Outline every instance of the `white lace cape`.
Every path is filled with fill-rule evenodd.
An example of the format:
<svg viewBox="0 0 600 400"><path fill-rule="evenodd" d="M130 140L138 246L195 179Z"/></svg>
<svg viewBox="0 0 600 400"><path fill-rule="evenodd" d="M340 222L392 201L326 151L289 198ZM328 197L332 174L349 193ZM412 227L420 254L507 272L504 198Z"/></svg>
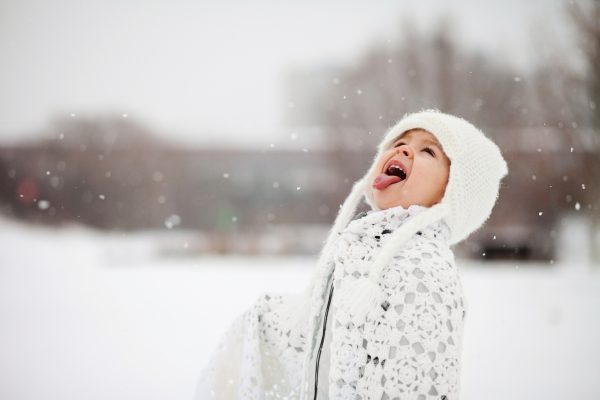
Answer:
<svg viewBox="0 0 600 400"><path fill-rule="evenodd" d="M196 399L299 399L302 392L306 399L313 398L316 350L321 338L323 317L329 291L327 283L332 273L335 288L328 316L332 330L329 363L319 367L328 369L329 399L457 400L459 395L460 363L463 327L466 309L461 283L452 252L447 243L449 232L446 223L438 222L420 231L402 247L382 274L379 287L387 300L370 311L364 320L358 323L334 294L351 280L364 279L377 251L386 241L390 234L408 218L425 209L421 207L397 208L372 212L351 222L341 233L325 263L317 268L310 296L265 294L233 323L222 339L203 372L197 386Z"/></svg>

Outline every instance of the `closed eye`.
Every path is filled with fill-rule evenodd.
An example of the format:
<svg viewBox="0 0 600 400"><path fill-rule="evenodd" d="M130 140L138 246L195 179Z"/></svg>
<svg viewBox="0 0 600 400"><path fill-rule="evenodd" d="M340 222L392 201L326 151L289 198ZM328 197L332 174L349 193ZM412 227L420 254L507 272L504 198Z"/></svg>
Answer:
<svg viewBox="0 0 600 400"><path fill-rule="evenodd" d="M401 141L397 143L396 144L394 147L398 147L405 144L405 143Z"/></svg>
<svg viewBox="0 0 600 400"><path fill-rule="evenodd" d="M435 157L436 155L434 151L434 150L429 147L426 147L422 150L430 154L431 156Z"/></svg>

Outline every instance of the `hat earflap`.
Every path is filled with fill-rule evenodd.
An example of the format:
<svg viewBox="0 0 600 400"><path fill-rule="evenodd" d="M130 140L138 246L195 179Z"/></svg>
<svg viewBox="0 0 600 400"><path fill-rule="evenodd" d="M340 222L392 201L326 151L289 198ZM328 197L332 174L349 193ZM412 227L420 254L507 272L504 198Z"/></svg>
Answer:
<svg viewBox="0 0 600 400"><path fill-rule="evenodd" d="M331 262L333 245L338 238L343 230L351 220L361 199L365 192L368 174L354 183L350 193L342 205L318 258L317 265L317 270L309 284L301 295L303 300L295 303L294 307L298 307L293 312L294 317L290 318L288 328L297 328L306 323L306 318L308 314L311 301L311 297L318 282L326 282L333 269L333 262Z"/></svg>

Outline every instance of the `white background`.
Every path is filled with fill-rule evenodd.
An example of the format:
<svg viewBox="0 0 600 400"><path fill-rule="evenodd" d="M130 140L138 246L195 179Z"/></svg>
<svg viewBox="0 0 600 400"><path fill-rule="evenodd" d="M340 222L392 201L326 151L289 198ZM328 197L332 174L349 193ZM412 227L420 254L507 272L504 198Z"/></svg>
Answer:
<svg viewBox="0 0 600 400"><path fill-rule="evenodd" d="M228 324L263 292L297 292L303 289L315 262L314 258L254 258L234 257L160 258L156 252L166 240L186 246L186 235L142 234L133 235L103 234L78 228L55 230L27 227L1 219L0 227L0 399L21 400L48 399L67 400L192 399L199 372ZM597 399L600 389L600 268L564 263L551 268L541 264L525 264L513 262L476 264L458 260L467 302L462 375L462 400Z"/></svg>

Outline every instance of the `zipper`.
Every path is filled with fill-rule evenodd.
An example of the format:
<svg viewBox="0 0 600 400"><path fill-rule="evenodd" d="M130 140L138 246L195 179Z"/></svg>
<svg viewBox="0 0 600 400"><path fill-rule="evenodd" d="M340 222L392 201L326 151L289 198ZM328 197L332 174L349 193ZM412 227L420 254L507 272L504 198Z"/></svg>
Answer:
<svg viewBox="0 0 600 400"><path fill-rule="evenodd" d="M324 319L323 323L322 334L319 347L317 354L316 361L315 373L314 396L314 400L318 400L317 399L318 377L320 360L322 349L324 342L327 323L328 313L330 306L334 287L332 281L327 304L325 311Z"/></svg>

